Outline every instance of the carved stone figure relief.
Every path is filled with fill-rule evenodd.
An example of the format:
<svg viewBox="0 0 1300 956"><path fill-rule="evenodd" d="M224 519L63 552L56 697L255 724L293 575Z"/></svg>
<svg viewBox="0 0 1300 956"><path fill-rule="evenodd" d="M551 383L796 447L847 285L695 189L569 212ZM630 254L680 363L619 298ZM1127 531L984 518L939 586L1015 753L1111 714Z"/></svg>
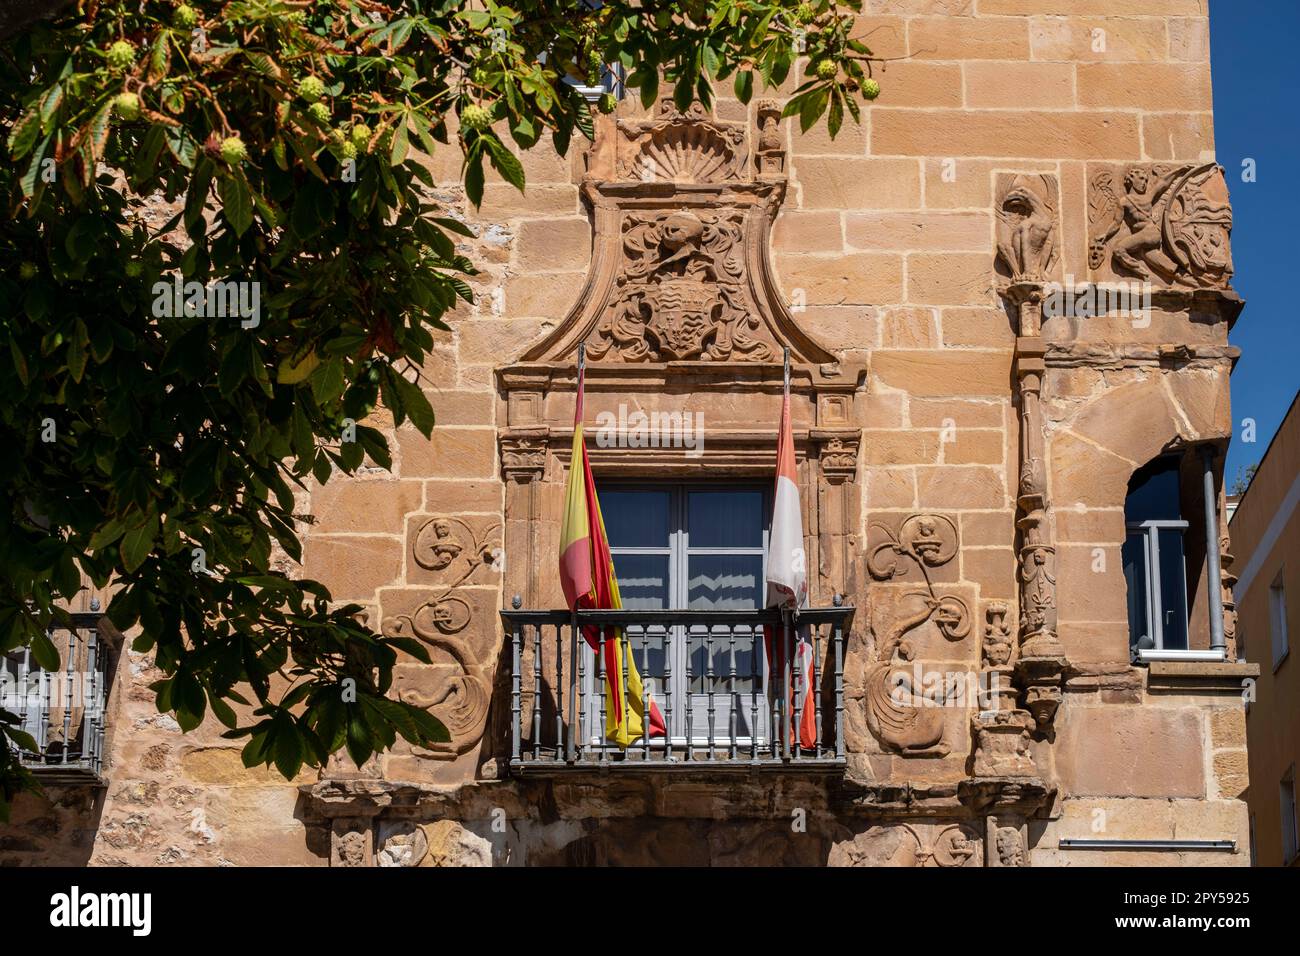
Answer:
<svg viewBox="0 0 1300 956"><path fill-rule="evenodd" d="M1053 277L1059 257L1057 220L1058 192L1056 177L1046 174L1000 173L997 182L997 257L999 269L1012 283L1045 282Z"/></svg>
<svg viewBox="0 0 1300 956"><path fill-rule="evenodd" d="M1134 278L1170 288L1227 288L1233 272L1230 242L1232 215L1222 168L1213 163L1199 164L1133 164L1126 166L1089 167L1089 265L1097 278Z"/></svg>
<svg viewBox="0 0 1300 956"><path fill-rule="evenodd" d="M376 866L393 868L418 867L428 853L429 847L428 839L423 828L414 823L406 821L386 821L380 820L377 829L377 840L379 848L376 854Z"/></svg>
<svg viewBox="0 0 1300 956"><path fill-rule="evenodd" d="M369 819L353 819L335 818L331 824L331 865L343 867L361 867L370 866L373 861L372 833Z"/></svg>
<svg viewBox="0 0 1300 956"><path fill-rule="evenodd" d="M439 583L450 583L454 586L465 583L477 583L501 556L500 521L488 519L464 519L439 514L425 521L416 532L411 555L420 567L434 573L429 578Z"/></svg>
<svg viewBox="0 0 1300 956"><path fill-rule="evenodd" d="M850 654L845 677L849 732L859 732L858 723L863 720L873 736L886 748L900 753L942 756L951 749L944 739L945 708L920 697L912 683L911 669L900 666L915 659L916 650L908 635L923 624L932 624L945 639L956 643L970 634L970 610L965 600L954 594L937 592L929 572L953 559L959 546L957 527L951 517L924 513L906 516L895 530L878 522L871 526L884 538L868 550L867 569L873 579L884 582L900 578L913 569L919 570L925 587L896 594L889 615L870 615L875 649L869 661L861 654ZM884 600L873 596L873 604Z"/></svg>
<svg viewBox="0 0 1300 956"><path fill-rule="evenodd" d="M983 865L983 842L978 832L966 823L919 822L874 826L834 845L826 862L832 866L891 866L914 867L978 867Z"/></svg>

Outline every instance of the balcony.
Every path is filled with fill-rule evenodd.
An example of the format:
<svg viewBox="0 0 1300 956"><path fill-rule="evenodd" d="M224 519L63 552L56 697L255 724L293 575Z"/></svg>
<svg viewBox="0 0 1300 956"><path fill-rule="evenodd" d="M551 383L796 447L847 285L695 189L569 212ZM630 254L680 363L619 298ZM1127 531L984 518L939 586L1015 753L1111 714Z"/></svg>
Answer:
<svg viewBox="0 0 1300 956"><path fill-rule="evenodd" d="M19 716L17 727L35 739L36 751L19 751L19 763L35 772L42 783L95 783L99 781L104 749L105 712L112 648L99 632L100 613L72 614L72 629L56 624L48 633L62 660L59 671L45 671L34 662L29 647L14 651L0 659L0 707Z"/></svg>
<svg viewBox="0 0 1300 956"><path fill-rule="evenodd" d="M815 741L804 747L792 730L792 716L805 713L804 654L795 654L796 629L784 627L780 613L772 610L596 610L592 611L508 610L500 612L509 640L511 750L509 765L513 774L589 771L837 771L845 765L843 725L843 671L846 635L856 609L849 607L805 609L798 617L797 630L808 644L814 664L811 707L815 718ZM660 709L668 734L640 737L624 749L605 740L605 640L613 640L613 628L625 630L643 684ZM784 686L795 688L792 696L773 692L783 684L770 671L764 631L769 628L777 651L784 642ZM596 634L596 649L580 633ZM627 681L627 671L612 678Z"/></svg>

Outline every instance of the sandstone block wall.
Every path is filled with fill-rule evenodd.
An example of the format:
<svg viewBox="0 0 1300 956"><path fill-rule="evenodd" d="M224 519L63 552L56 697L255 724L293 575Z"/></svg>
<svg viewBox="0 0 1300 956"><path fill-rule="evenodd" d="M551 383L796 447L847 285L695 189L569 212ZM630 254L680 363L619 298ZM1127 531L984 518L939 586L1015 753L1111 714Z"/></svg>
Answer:
<svg viewBox="0 0 1300 956"><path fill-rule="evenodd" d="M846 494L845 559L824 582L861 607L852 640L864 655L887 625L890 585L873 580L864 559L879 534L918 514L944 515L961 541L941 580L969 606L973 636L956 645L926 624L936 663L977 670L989 605L1009 605L1010 634L1020 627L1017 526L1022 434L1017 335L1024 335L996 252L1009 182L1043 182L1058 254L1044 279L1095 279L1096 177L1110 167L1198 167L1214 159L1207 14L1202 0L871 0L856 32L885 58L881 97L837 137L780 124L788 185L769 243L777 283L794 322L846 364L866 367L847 424L862 431ZM1130 667L1121 548L1126 484L1134 470L1177 443L1222 442L1229 434L1227 328L1236 311L1222 296L1160 299L1148 327L1115 317L1043 320L1042 423L1061 641L1069 661L1055 731L1032 742L1033 761L1058 795L1029 827L1020 863L1245 862L1245 856L1076 855L1056 848L1059 837L1228 838L1245 847L1244 744L1236 692L1171 678L1152 688L1147 669ZM493 679L502 641L495 610L509 604L514 562L552 562L564 470L553 457L500 441L509 418L519 412L497 374L566 321L592 266L593 220L580 194L586 149L560 159L543 146L523 155L528 191L489 181L481 211L468 208L458 184L460 156L446 148L431 160L445 202L478 231L462 250L480 264L475 305L459 307L423 371L438 422L432 442L388 422L395 467L329 483L310 494L303 572L369 609L372 623L414 619L426 605L457 623L455 652L444 646L434 668L404 665L398 692L434 703L461 671ZM437 789L488 787L491 795L420 804L402 820L365 831L381 857L428 863L611 861L621 831L658 834L648 861L674 862L701 839L712 848L693 862L762 861L733 851L760 830L774 857L792 862L977 864L992 856L1000 824L946 803L952 818L914 827L837 808L823 783L795 799L825 807L815 844L793 841L753 794L719 810L719 784L695 786L688 797L635 802L614 791L552 792L561 819L543 820L530 798L507 783L476 784L498 727L474 701L450 752L387 754L361 776ZM73 844L94 863L339 863L341 855L295 785L238 769L238 752L208 727L186 737L150 712L147 661L124 660L106 792L80 812L62 796L23 811L12 829L46 836L0 836L0 861L39 862L48 848ZM904 757L861 730L850 771L862 784L954 788L971 774L970 711L945 714L943 755ZM743 387L707 406L705 428L776 426L779 396ZM506 469L536 468L547 480L533 486L528 520L507 508ZM571 417L572 384L541 395L540 421ZM720 97L716 118L756 126L758 106ZM490 827L492 806L513 806L509 841ZM629 387L623 399L645 410L670 399ZM447 562L436 550L444 526L463 548ZM552 581L528 598L542 606L559 599ZM621 120L647 115L633 100L623 101ZM671 407L692 407L690 394L671 396ZM814 410L798 408L805 429Z"/></svg>

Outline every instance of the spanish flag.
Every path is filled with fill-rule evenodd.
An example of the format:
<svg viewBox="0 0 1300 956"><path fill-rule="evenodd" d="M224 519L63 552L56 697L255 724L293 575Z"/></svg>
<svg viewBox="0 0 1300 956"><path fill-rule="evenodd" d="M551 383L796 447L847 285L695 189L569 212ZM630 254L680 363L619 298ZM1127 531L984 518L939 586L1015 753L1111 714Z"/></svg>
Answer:
<svg viewBox="0 0 1300 956"><path fill-rule="evenodd" d="M569 609L618 609L622 607L617 581L585 445L583 429L584 370L580 362L571 464L567 480L559 562L560 580ZM609 627L605 630L604 659L606 706L606 738L623 749L644 733L645 695L629 641L622 629ZM649 702L651 737L666 735L665 722L652 697ZM588 624L582 634L593 650L600 651L600 628Z"/></svg>

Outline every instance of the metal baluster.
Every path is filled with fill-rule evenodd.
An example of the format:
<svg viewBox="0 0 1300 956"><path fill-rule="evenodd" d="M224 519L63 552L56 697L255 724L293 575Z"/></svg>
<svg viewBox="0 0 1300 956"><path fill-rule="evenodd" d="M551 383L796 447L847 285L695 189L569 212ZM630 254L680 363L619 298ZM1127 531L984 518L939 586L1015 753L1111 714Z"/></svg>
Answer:
<svg viewBox="0 0 1300 956"><path fill-rule="evenodd" d="M563 678L564 674L563 663L563 654L564 646L562 625L558 623L555 627L555 638L556 646L555 651L556 673L554 685L555 728L556 732L555 745L555 760L561 760L567 751L565 740L563 715L564 709Z"/></svg>
<svg viewBox="0 0 1300 956"><path fill-rule="evenodd" d="M589 734L586 729L589 724L588 707L586 699L586 655L578 644L581 638L575 615L571 630L571 637L574 655L577 662L578 710L572 731L572 738L575 742L573 760L580 760L585 757Z"/></svg>
<svg viewBox="0 0 1300 956"><path fill-rule="evenodd" d="M85 697L82 734L83 738L82 761L97 771L96 733L99 717L98 652L97 629L90 629L87 650L87 685Z"/></svg>
<svg viewBox="0 0 1300 956"><path fill-rule="evenodd" d="M835 748L837 760L845 757L844 747L843 718L843 640L840 619L836 619L833 629L833 638L835 649L835 671L834 676L836 716L835 733Z"/></svg>
<svg viewBox="0 0 1300 956"><path fill-rule="evenodd" d="M521 630L518 622L512 622L512 663L511 686L512 738L511 763L521 760L521 730L522 718L521 695L522 688L521 681L522 676L521 671L522 646Z"/></svg>
<svg viewBox="0 0 1300 956"><path fill-rule="evenodd" d="M63 737L62 758L61 762L65 765L69 762L70 739L73 707L73 685L75 661L75 645L76 631L69 628L67 642L67 660L65 670L65 676L66 686L64 695L65 703L65 709L63 717Z"/></svg>
<svg viewBox="0 0 1300 956"><path fill-rule="evenodd" d="M790 629L790 664L794 672L794 708L793 727L790 731L790 746L795 760L801 760L803 753L803 710L807 705L807 696L803 689L803 649L797 624L791 624Z"/></svg>
<svg viewBox="0 0 1300 956"><path fill-rule="evenodd" d="M710 762L715 761L715 709L714 686L713 651L713 626L707 625L704 639L706 643L706 669L707 715L708 724L707 729L708 758Z"/></svg>
<svg viewBox="0 0 1300 956"><path fill-rule="evenodd" d="M630 642L625 629L618 633L619 660L621 675L621 684L622 688L620 706L622 718L622 731L625 736L629 736L631 715L628 689L629 685L630 661L632 653ZM621 748L625 754L630 747L632 742L630 738L626 747ZM644 735L645 729L644 725L642 729Z"/></svg>
<svg viewBox="0 0 1300 956"><path fill-rule="evenodd" d="M28 726L29 709L30 647L24 647L22 660L19 666L19 677L18 690L21 695L20 702L20 728L26 731Z"/></svg>
<svg viewBox="0 0 1300 956"><path fill-rule="evenodd" d="M822 756L822 704L821 683L818 666L822 664L821 647L821 625L816 625L811 628L814 643L813 664L813 671L810 682L811 691L814 695L815 709L815 753L816 759L820 760Z"/></svg>
<svg viewBox="0 0 1300 956"><path fill-rule="evenodd" d="M599 762L603 765L607 759L606 747L607 743L606 729L607 725L607 712L608 694L606 690L607 677L605 664L606 630L602 625L599 630L599 644L598 655L600 680L598 685L600 696L599 748L598 755Z"/></svg>
<svg viewBox="0 0 1300 956"><path fill-rule="evenodd" d="M735 642L735 625L730 625L728 630L729 670L728 678L729 682L729 700L728 704L729 728L729 759L734 761L737 756L737 714Z"/></svg>
<svg viewBox="0 0 1300 956"><path fill-rule="evenodd" d="M40 704L41 711L39 745L39 758L41 763L45 763L45 756L49 741L49 734L51 722L51 700L52 690L50 685L48 672L39 668Z"/></svg>
<svg viewBox="0 0 1300 956"><path fill-rule="evenodd" d="M782 620L782 639L784 650L784 663L781 693L782 705L782 753L783 759L789 760L790 755L790 739L792 731L791 727L790 702L792 655L792 635L787 614L783 611Z"/></svg>
<svg viewBox="0 0 1300 956"><path fill-rule="evenodd" d="M664 760L669 761L673 760L672 747L673 725L673 709L671 679L673 656L670 637L670 626L665 628L663 639L665 668L664 677L664 690L666 735Z"/></svg>
<svg viewBox="0 0 1300 956"><path fill-rule="evenodd" d="M533 631L533 652L532 656L533 678L532 725L532 747L534 760L540 760L541 726L541 696L542 640L543 624L536 624Z"/></svg>
<svg viewBox="0 0 1300 956"><path fill-rule="evenodd" d="M643 648L641 675L643 695L643 759L648 762L651 758L650 738L651 734L651 702L653 698L648 682L652 680L650 676L648 650L650 641L649 634L649 628L645 627L642 631Z"/></svg>
<svg viewBox="0 0 1300 956"><path fill-rule="evenodd" d="M685 734L686 748L684 759L688 761L693 760L693 701L691 647L692 638L689 625L685 627L686 661L685 690L686 712L686 730Z"/></svg>
<svg viewBox="0 0 1300 956"><path fill-rule="evenodd" d="M771 759L777 759L781 753L779 749L785 736L785 731L782 726L781 716L784 711L785 688L781 686L781 679L784 673L783 657L784 641L784 628L781 624L773 626L772 641L772 652L769 656L769 685L772 689L771 710L771 738L769 747Z"/></svg>
<svg viewBox="0 0 1300 956"><path fill-rule="evenodd" d="M758 764L758 744L759 716L758 701L760 687L758 666L760 647L758 629L751 629L751 671L750 716L751 763Z"/></svg>

